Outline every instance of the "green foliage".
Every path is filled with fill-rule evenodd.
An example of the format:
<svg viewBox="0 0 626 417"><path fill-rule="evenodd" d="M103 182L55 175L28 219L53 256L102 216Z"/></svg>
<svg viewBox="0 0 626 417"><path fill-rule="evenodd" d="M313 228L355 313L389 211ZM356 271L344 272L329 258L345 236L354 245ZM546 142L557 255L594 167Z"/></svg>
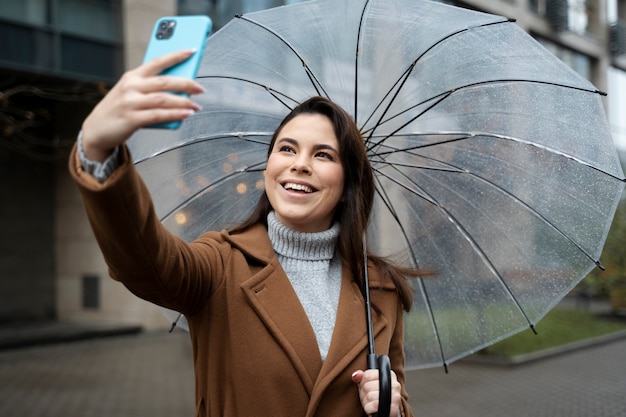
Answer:
<svg viewBox="0 0 626 417"><path fill-rule="evenodd" d="M626 281L626 199L622 198L618 207L609 233L600 260L605 270L596 269L589 274L579 286L579 289L589 289L592 295L596 296L605 297L609 295L612 288L619 283Z"/></svg>
<svg viewBox="0 0 626 417"><path fill-rule="evenodd" d="M591 338L619 331L626 330L626 320L610 320L594 314L588 311L556 308L551 311L536 325L537 335L528 330L513 336L484 349L481 353L488 355L510 358L516 356Z"/></svg>

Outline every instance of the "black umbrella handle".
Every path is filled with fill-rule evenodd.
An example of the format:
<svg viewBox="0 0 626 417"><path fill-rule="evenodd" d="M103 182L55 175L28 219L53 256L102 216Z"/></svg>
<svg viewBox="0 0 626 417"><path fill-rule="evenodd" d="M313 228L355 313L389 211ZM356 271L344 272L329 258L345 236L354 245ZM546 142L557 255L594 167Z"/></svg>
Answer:
<svg viewBox="0 0 626 417"><path fill-rule="evenodd" d="M391 371L390 360L387 355L382 355L378 356L374 355L368 355L368 369L378 369L379 373L379 405L377 414L374 415L377 417L390 417L391 397Z"/></svg>
<svg viewBox="0 0 626 417"><path fill-rule="evenodd" d="M368 369L379 369L379 407L376 417L389 417L390 413L391 399L391 371L390 360L387 355L383 355L377 356L374 348L374 336L369 287L369 281L367 265L367 252L366 235L364 232L363 237L363 253L364 257L363 266L363 277L364 283L363 294L365 302L368 345L367 365Z"/></svg>

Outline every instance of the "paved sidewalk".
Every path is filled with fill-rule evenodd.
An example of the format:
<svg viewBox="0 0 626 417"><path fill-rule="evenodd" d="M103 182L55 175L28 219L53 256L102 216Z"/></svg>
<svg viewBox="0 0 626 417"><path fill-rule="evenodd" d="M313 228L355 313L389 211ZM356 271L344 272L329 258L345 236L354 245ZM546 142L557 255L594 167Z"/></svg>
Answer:
<svg viewBox="0 0 626 417"><path fill-rule="evenodd" d="M179 417L192 417L194 413L194 393L191 351L188 333L174 333L160 332L101 338L0 351L0 416L5 417Z"/></svg>
<svg viewBox="0 0 626 417"><path fill-rule="evenodd" d="M194 395L191 350L187 333L174 331L171 335L165 332L152 332L0 351L0 417L132 417L143 416L192 417L194 412ZM478 364L464 361L452 364L447 375L440 369L409 371L407 385L417 417L626 417L626 339L620 340L513 367Z"/></svg>
<svg viewBox="0 0 626 417"><path fill-rule="evenodd" d="M484 365L463 361L451 365L449 375L435 369L409 373L407 383L411 396L410 401L417 416L424 417L616 417L626 417L626 338L616 341L515 366Z"/></svg>
<svg viewBox="0 0 626 417"><path fill-rule="evenodd" d="M0 327L0 351L8 349L21 348L31 346L36 346L105 337L140 333L142 330L142 326L132 325L108 324L93 324L69 323L53 321L44 321L46 322L24 323L18 323L2 324Z"/></svg>

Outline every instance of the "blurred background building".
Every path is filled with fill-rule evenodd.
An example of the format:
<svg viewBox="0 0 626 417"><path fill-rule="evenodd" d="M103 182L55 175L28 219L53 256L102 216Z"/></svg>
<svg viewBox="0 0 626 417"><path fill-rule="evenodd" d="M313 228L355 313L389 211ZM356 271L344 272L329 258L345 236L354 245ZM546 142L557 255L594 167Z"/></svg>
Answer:
<svg viewBox="0 0 626 417"><path fill-rule="evenodd" d="M141 62L153 24L160 16L176 14L206 14L211 16L216 31L235 15L295 2L290 0L4 0L0 2L0 242L0 323L51 320L96 323L139 324L147 328L160 328L169 326L157 308L134 297L119 284L107 278L107 269L88 225L79 196L67 172L67 156L85 116L127 68L132 68ZM622 153L626 152L626 0L467 0L442 2L515 18L518 24L579 73L590 80L601 90L609 92L606 104L614 138Z"/></svg>

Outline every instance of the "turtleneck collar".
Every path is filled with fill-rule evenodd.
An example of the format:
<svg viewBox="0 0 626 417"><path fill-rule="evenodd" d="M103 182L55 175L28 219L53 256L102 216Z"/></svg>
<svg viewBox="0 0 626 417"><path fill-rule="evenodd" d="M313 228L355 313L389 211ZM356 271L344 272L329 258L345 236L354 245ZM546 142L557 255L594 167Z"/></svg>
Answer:
<svg viewBox="0 0 626 417"><path fill-rule="evenodd" d="M335 222L331 228L325 231L313 233L309 233L299 232L289 228L281 223L277 219L273 210L268 215L268 234L274 250L278 254L290 258L304 260L329 260L333 258L335 248L335 244L339 233L339 224Z"/></svg>

